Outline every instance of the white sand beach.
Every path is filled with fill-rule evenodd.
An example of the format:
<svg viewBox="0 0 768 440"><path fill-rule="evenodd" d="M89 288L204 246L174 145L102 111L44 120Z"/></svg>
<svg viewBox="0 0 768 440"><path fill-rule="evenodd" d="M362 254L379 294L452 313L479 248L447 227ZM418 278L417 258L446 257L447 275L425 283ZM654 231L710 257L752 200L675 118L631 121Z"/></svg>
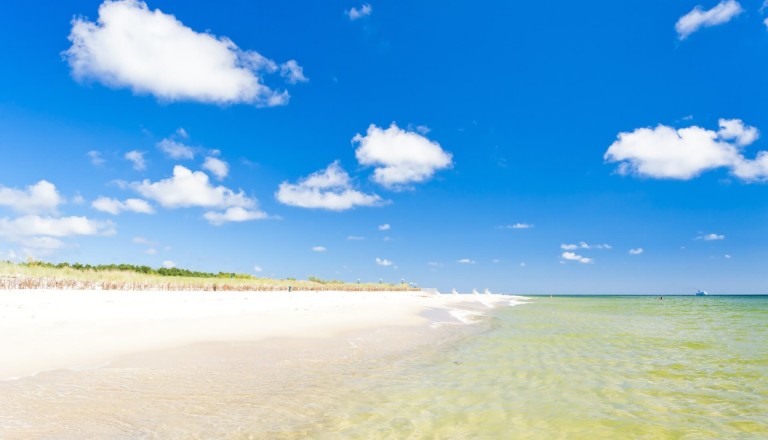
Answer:
<svg viewBox="0 0 768 440"><path fill-rule="evenodd" d="M409 360L482 330L483 326L471 325L491 308L517 304L523 298L497 295L442 295L426 292L139 292L114 291L21 290L0 292L0 378L0 439L156 438L160 439L221 438L275 439L312 437L313 427L328 417L326 410L354 398L353 383L358 385Z"/></svg>
<svg viewBox="0 0 768 440"><path fill-rule="evenodd" d="M198 342L237 341L252 341L270 338L308 338L327 337L350 331L387 326L438 325L433 321L464 322L479 310L514 301L515 297L495 295L442 295L420 292L136 292L102 291L17 290L0 292L0 379L9 380L57 369L84 369L98 367L127 354L177 347Z"/></svg>

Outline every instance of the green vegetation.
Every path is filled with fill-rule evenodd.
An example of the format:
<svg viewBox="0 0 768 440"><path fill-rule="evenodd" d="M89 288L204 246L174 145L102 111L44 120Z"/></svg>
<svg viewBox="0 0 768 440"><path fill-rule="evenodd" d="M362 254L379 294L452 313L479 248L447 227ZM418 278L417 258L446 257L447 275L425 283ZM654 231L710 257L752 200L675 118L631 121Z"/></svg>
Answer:
<svg viewBox="0 0 768 440"><path fill-rule="evenodd" d="M153 268L146 266L123 264L95 265L75 263L53 263L37 261L29 261L25 263L0 262L0 289L72 289L105 290L164 290L241 291L335 290L354 291L398 291L415 290L404 284L372 283L349 283L337 280L325 280L311 275L307 280L298 280L294 278L278 279L263 278L250 275L227 272L210 273L177 268Z"/></svg>
<svg viewBox="0 0 768 440"><path fill-rule="evenodd" d="M30 261L25 263L20 263L20 266L62 269L69 268L82 271L104 272L113 271L133 272L151 275L201 278L252 279L257 278L250 275L224 272L214 273L194 271L177 268L160 268L156 269L143 265L119 264L95 265L75 263L71 264L66 262L55 264L47 262L37 261Z"/></svg>

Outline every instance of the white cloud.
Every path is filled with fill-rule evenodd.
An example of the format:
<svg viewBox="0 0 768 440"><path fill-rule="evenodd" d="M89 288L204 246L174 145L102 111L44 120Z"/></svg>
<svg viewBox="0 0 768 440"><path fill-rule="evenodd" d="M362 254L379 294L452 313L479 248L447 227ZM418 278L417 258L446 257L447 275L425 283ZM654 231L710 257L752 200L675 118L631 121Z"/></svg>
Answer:
<svg viewBox="0 0 768 440"><path fill-rule="evenodd" d="M754 142L759 138L759 132L756 127L745 126L741 120L737 119L728 120L724 119L719 119L719 126L720 128L717 133L720 139L727 140L733 140L736 145L740 147L752 144Z"/></svg>
<svg viewBox="0 0 768 440"><path fill-rule="evenodd" d="M645 249L641 248L633 248L628 250L629 255L639 255L643 253Z"/></svg>
<svg viewBox="0 0 768 440"><path fill-rule="evenodd" d="M460 264L474 264L477 263L473 260L466 258L456 261Z"/></svg>
<svg viewBox="0 0 768 440"><path fill-rule="evenodd" d="M184 144L168 138L165 138L156 144L157 148L159 149L169 157L173 159L194 159L194 149Z"/></svg>
<svg viewBox="0 0 768 440"><path fill-rule="evenodd" d="M391 225L389 224L381 224L383 225L379 225L378 228L379 231L386 231L391 229Z"/></svg>
<svg viewBox="0 0 768 440"><path fill-rule="evenodd" d="M310 249L315 252L325 252L328 250L323 246L315 246Z"/></svg>
<svg viewBox="0 0 768 440"><path fill-rule="evenodd" d="M105 162L100 152L95 150L91 150L86 153L91 162L94 166L99 166L104 164Z"/></svg>
<svg viewBox="0 0 768 440"><path fill-rule="evenodd" d="M255 265L253 268L253 272L258 273L264 272L263 271L262 267Z"/></svg>
<svg viewBox="0 0 768 440"><path fill-rule="evenodd" d="M604 157L607 162L620 162L618 170L619 174L634 174L647 177L689 180L705 171L721 167L728 168L733 175L746 180L765 180L768 176L768 151L759 151L753 161L744 157L740 148L752 143L759 138L759 132L755 127L745 126L740 119L719 119L719 131L709 130L696 126L678 129L662 125L652 128L642 128L626 133L620 133L617 140L609 147Z"/></svg>
<svg viewBox="0 0 768 440"><path fill-rule="evenodd" d="M704 27L710 27L726 23L736 16L745 11L736 0L723 0L711 9L707 10L703 10L701 6L697 6L678 20L675 26L679 39L683 40L693 33Z"/></svg>
<svg viewBox="0 0 768 440"><path fill-rule="evenodd" d="M108 221L103 221L93 220L80 216L74 216L57 218L51 217L44 217L36 215L27 215L14 219L0 218L0 233L16 236L33 236L38 235L58 237L63 237L77 235L113 235L115 232L114 225Z"/></svg>
<svg viewBox="0 0 768 440"><path fill-rule="evenodd" d="M295 84L299 82L306 82L310 80L305 76L303 72L303 68L294 60L290 60L280 66L280 75L287 79L285 80L291 84Z"/></svg>
<svg viewBox="0 0 768 440"><path fill-rule="evenodd" d="M275 194L278 201L287 205L305 208L322 209L337 211L347 210L359 206L377 206L385 203L377 194L367 194L353 189L349 175L342 169L338 161L334 161L324 170L319 171L299 180L295 185L286 181L280 184L278 190Z"/></svg>
<svg viewBox="0 0 768 440"><path fill-rule="evenodd" d="M222 212L211 211L204 213L204 218L214 225L219 225L225 222L238 222L268 218L267 214L258 209L258 205L256 200L245 195L242 190L236 192L223 186L214 186L210 184L209 177L204 173L198 171L194 172L180 165L174 166L173 177L155 182L146 179L140 182L134 182L128 185L145 198L155 201L165 208L199 207L223 210Z"/></svg>
<svg viewBox="0 0 768 440"><path fill-rule="evenodd" d="M442 264L438 262L433 262L431 261L427 263L428 266L433 267L441 267L442 265Z"/></svg>
<svg viewBox="0 0 768 440"><path fill-rule="evenodd" d="M493 259L492 262L495 263L499 263L502 261L499 259Z"/></svg>
<svg viewBox="0 0 768 440"><path fill-rule="evenodd" d="M720 234L710 233L711 234L706 234L696 237L697 240L711 241L715 241L724 240L725 236Z"/></svg>
<svg viewBox="0 0 768 440"><path fill-rule="evenodd" d="M146 163L144 157L144 153L136 150L128 151L124 156L125 159L131 161L135 170L141 171L146 169Z"/></svg>
<svg viewBox="0 0 768 440"><path fill-rule="evenodd" d="M268 215L264 212L257 209L248 209L238 206L231 207L222 212L210 211L206 213L202 216L212 224L218 226L228 222L240 222L264 219L268 218Z"/></svg>
<svg viewBox="0 0 768 440"><path fill-rule="evenodd" d="M589 264L594 262L594 260L593 259L581 256L573 252L564 252L561 254L561 258L565 260L571 261L575 261L584 264Z"/></svg>
<svg viewBox="0 0 768 440"><path fill-rule="evenodd" d="M248 197L241 191L237 193L223 186L214 186L210 184L208 175L198 171L194 172L183 166L178 165L173 168L173 177L154 182L147 179L140 182L134 182L129 185L144 197L155 201L165 208L197 207L218 208L238 207L250 208L255 207L256 201Z"/></svg>
<svg viewBox="0 0 768 440"><path fill-rule="evenodd" d="M100 197L92 203L93 208L99 211L105 212L116 215L124 211L147 214L153 214L154 210L151 205L145 201L140 199L130 198L123 201L105 197Z"/></svg>
<svg viewBox="0 0 768 440"><path fill-rule="evenodd" d="M176 134L182 138L186 139L187 137L188 139L189 135L187 131L182 127L181 127L176 130Z"/></svg>
<svg viewBox="0 0 768 440"><path fill-rule="evenodd" d="M207 157L202 165L204 169L208 170L220 180L224 179L228 175L229 171L229 165L224 161L220 159L213 157Z"/></svg>
<svg viewBox="0 0 768 440"><path fill-rule="evenodd" d="M373 178L374 181L390 189L401 189L412 183L420 182L430 179L437 170L448 168L452 165L452 157L450 153L445 152L437 142L432 141L417 133L401 129L393 122L389 128L383 129L371 124L368 129L366 135L356 134L352 141L359 145L354 154L361 165L375 167Z"/></svg>
<svg viewBox="0 0 768 440"><path fill-rule="evenodd" d="M608 250L612 249L612 246L608 244L595 244L591 245L587 243L582 241L577 244L561 244L561 249L565 250L588 249L601 249Z"/></svg>
<svg viewBox="0 0 768 440"><path fill-rule="evenodd" d="M732 257L730 254L726 254L725 253L724 258L729 259L733 258Z"/></svg>
<svg viewBox="0 0 768 440"><path fill-rule="evenodd" d="M155 246L158 244L144 237L139 236L135 236L132 240L133 243L136 244L146 245Z"/></svg>
<svg viewBox="0 0 768 440"><path fill-rule="evenodd" d="M150 255L155 255L159 252L154 248L149 248L145 250L144 253Z"/></svg>
<svg viewBox="0 0 768 440"><path fill-rule="evenodd" d="M431 130L431 128L425 125L417 125L415 128L416 131L423 135L424 135L428 134Z"/></svg>
<svg viewBox="0 0 768 440"><path fill-rule="evenodd" d="M377 257L375 260L376 264L382 266L388 267L393 265L393 262L387 259L381 259Z"/></svg>
<svg viewBox="0 0 768 440"><path fill-rule="evenodd" d="M176 267L176 263L170 260L164 260L162 264L164 268L171 269Z"/></svg>
<svg viewBox="0 0 768 440"><path fill-rule="evenodd" d="M347 240L354 241L360 241L365 239L364 237L360 236L355 236L351 235L347 237Z"/></svg>
<svg viewBox="0 0 768 440"><path fill-rule="evenodd" d="M369 4L364 4L359 8L353 7L346 12L350 20L354 21L363 17L371 15L373 7Z"/></svg>
<svg viewBox="0 0 768 440"><path fill-rule="evenodd" d="M103 1L99 9L99 17L95 23L81 17L73 19L69 38L72 45L64 54L77 80L94 79L112 87L127 87L139 94L151 94L165 101L187 100L218 104L249 103L261 106L285 105L290 97L287 92L274 90L263 83L263 74L279 72L279 68L276 63L254 51L244 51L228 38L216 36L208 32L197 32L186 26L174 17L159 10L150 10L144 2L137 0Z"/></svg>
<svg viewBox="0 0 768 440"><path fill-rule="evenodd" d="M0 206L7 206L17 212L33 214L46 213L55 213L59 205L64 202L55 185L45 180L41 180L35 184L27 186L25 190L7 187L0 185Z"/></svg>
<svg viewBox="0 0 768 440"><path fill-rule="evenodd" d="M535 226L533 224L523 223L513 223L515 224L511 224L504 226L504 228L509 229L527 229L532 228Z"/></svg>

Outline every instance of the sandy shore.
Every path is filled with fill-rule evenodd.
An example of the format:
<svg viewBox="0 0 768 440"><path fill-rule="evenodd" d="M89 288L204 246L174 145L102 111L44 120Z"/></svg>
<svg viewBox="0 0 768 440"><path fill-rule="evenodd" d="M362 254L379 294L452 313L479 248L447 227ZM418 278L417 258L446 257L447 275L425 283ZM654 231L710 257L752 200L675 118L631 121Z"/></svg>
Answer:
<svg viewBox="0 0 768 440"><path fill-rule="evenodd" d="M13 290L0 292L0 379L8 380L32 376L41 372L59 369L84 369L98 367L128 354L173 348L195 343L225 341L254 341L272 338L313 338L333 336L346 332L381 327L401 326L438 325L442 322L457 323L470 320L484 309L516 302L516 297L493 295L438 295L422 292L156 292Z"/></svg>

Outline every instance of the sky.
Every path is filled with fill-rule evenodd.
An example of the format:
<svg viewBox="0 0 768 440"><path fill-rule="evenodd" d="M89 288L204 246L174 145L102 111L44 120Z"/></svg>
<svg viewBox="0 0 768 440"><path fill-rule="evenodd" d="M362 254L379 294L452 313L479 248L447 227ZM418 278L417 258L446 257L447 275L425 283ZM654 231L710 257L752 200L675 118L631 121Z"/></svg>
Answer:
<svg viewBox="0 0 768 440"><path fill-rule="evenodd" d="M404 280L426 287L525 294L710 293L767 293L764 273L768 263L768 145L762 134L768 131L768 9L761 1L547 2L327 1L84 1L36 2L10 1L0 16L0 34L5 60L0 81L0 260L140 264L210 271L233 271L261 276L397 282Z"/></svg>

